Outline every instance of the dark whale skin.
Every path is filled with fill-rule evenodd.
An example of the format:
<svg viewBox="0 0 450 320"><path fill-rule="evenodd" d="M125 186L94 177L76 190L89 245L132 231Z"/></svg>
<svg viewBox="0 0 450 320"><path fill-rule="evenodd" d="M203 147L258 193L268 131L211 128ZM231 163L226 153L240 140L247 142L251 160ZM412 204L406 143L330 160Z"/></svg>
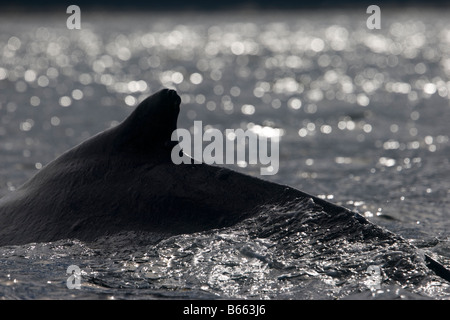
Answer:
<svg viewBox="0 0 450 320"><path fill-rule="evenodd" d="M170 157L172 147L171 134L175 130L181 100L174 90L163 89L143 101L128 118L116 127L103 131L68 151L44 167L36 175L15 191L0 200L0 245L16 245L34 242L45 242L74 237L85 242L126 230L152 231L170 234L187 233L229 226L257 213L262 206L290 201L295 199L308 197L334 211L348 211L289 187L265 181L224 168L203 164L173 164Z"/></svg>
<svg viewBox="0 0 450 320"><path fill-rule="evenodd" d="M178 234L195 232L232 226L250 217L261 218L258 236L267 238L276 228L277 220L283 221L279 226L300 224L296 230L302 229L306 221L313 233L325 242L344 237L347 241L356 243L363 242L377 246L389 244L403 248L405 256L417 257L417 250L401 237L373 224L355 212L290 187L266 181L225 168L196 163L175 165L171 159L171 151L177 144L171 141L172 132L176 129L181 100L174 90L163 89L144 100L121 124L98 134L69 150L43 168L33 177L15 191L0 199L0 246L54 241L62 239L77 239L87 242L128 231L154 232L168 236ZM425 265L443 279L450 281L450 271L426 254L423 261ZM263 218L271 211L278 212L276 217L266 226ZM404 270L414 269L417 265L411 264Z"/></svg>

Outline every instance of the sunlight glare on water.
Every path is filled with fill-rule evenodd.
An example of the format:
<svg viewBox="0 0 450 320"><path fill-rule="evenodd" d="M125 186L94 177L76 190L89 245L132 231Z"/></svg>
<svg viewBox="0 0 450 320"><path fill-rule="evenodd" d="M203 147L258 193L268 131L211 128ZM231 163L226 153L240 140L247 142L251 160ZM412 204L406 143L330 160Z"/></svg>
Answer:
<svg viewBox="0 0 450 320"><path fill-rule="evenodd" d="M280 171L267 179L292 186L350 208L439 256L444 264L449 265L449 216L446 209L450 203L449 167L450 73L450 25L446 11L383 12L383 29L375 31L365 28L365 13L331 12L294 12L277 15L266 14L206 15L198 13L196 18L166 14L112 14L107 20L97 13L83 14L82 30L68 30L59 18L37 15L19 22L11 17L1 15L0 56L0 196L14 190L58 155L96 133L120 122L142 100L162 87L175 88L183 100L178 127L191 128L194 120L201 120L210 128L245 128L265 137L280 137ZM294 235L278 238L251 236L244 227L169 238L155 245L97 249L74 240L52 243L0 248L0 266L10 273L0 275L3 296L15 298L71 298L77 295L65 287L66 267L78 263L83 271L83 291L78 297L128 298L127 294L151 297L228 298L340 298L356 294L373 296L365 284L367 261L402 249L369 244L359 247L341 239L332 246L310 241L307 235L316 234L305 224L292 230ZM391 283L382 288L385 297L416 297L426 293L434 297L448 297L448 287L429 282L407 294ZM259 169L246 163L239 163L232 168L248 174L258 175Z"/></svg>

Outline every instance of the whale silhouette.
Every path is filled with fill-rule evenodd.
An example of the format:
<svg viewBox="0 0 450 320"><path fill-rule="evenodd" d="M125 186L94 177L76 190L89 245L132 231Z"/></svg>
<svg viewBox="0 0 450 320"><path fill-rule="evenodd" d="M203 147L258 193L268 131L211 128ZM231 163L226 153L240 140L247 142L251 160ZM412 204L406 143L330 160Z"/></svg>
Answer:
<svg viewBox="0 0 450 320"><path fill-rule="evenodd" d="M171 160L172 148L177 144L171 141L172 132L176 129L181 100L174 90L163 89L147 98L120 124L98 134L69 150L40 170L37 174L15 191L0 199L0 245L19 245L34 242L47 242L69 238L91 241L125 231L141 231L156 232L169 235L188 233L232 226L250 217L255 217L271 208L284 208L284 215L294 210L298 217L305 206L317 213L317 218L308 217L308 223L315 220L315 228L322 230L322 240L337 237L348 237L349 241L377 241L381 243L402 243L411 253L415 250L403 238L375 225L357 213L314 196L290 187L266 181L225 168L203 164L185 164L175 165ZM448 270L429 256L424 256L427 266L445 279L450 280L450 274ZM265 232L262 226L261 235Z"/></svg>
<svg viewBox="0 0 450 320"><path fill-rule="evenodd" d="M125 120L116 127L103 131L63 154L40 170L37 174L15 191L0 200L0 245L52 241L64 238L75 238L86 241L94 240L100 236L109 235L125 230L153 231L171 234L192 232L231 225L257 212L257 208L264 204L287 200L298 196L307 197L292 189L238 173L228 169L202 164L189 164L175 165L171 160L171 152L174 144L171 140L172 132L176 129L181 99L174 90L163 89L144 100Z"/></svg>

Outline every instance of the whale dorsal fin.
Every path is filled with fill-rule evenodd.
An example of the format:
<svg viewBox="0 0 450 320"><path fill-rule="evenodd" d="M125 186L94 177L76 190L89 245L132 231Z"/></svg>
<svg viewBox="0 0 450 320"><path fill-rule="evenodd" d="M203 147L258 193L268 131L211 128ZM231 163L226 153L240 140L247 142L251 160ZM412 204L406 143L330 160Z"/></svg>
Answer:
<svg viewBox="0 0 450 320"><path fill-rule="evenodd" d="M115 151L123 151L137 153L148 153L160 148L166 148L173 145L171 138L173 131L177 129L177 120L180 109L181 99L174 90L164 89L150 96L140 103L132 113L117 127L115 141Z"/></svg>

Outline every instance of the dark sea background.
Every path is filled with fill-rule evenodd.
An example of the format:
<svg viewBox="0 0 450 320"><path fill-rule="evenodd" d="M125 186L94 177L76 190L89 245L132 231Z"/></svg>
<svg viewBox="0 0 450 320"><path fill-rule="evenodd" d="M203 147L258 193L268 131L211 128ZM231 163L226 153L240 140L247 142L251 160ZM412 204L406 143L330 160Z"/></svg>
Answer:
<svg viewBox="0 0 450 320"><path fill-rule="evenodd" d="M371 30L366 27L366 7L339 9L271 11L245 10L205 11L117 11L85 10L81 7L81 30L67 30L65 12L0 12L0 197L13 191L54 158L96 133L119 123L147 96L163 87L175 88L183 100L177 127L191 129L196 119L204 125L222 130L242 128L270 134L281 128L279 172L271 176L260 176L259 166L242 163L231 167L241 172L293 187L356 211L371 221L399 235L450 268L450 163L449 125L450 119L450 12L446 9L404 7L382 10L381 30ZM133 245L121 236L93 245L73 239L0 248L0 299L152 299L156 298L319 299L351 298L420 299L425 298L448 299L450 295L449 283L437 281L418 286L388 282L375 293L366 282L365 269L354 268L351 275L345 273L349 266L361 264L363 249L342 246L348 254L325 269L323 258L281 260L269 239L253 239L238 226L190 235L175 236L153 244ZM81 290L68 290L66 270L72 264L81 268ZM295 265L289 272L276 264Z"/></svg>

